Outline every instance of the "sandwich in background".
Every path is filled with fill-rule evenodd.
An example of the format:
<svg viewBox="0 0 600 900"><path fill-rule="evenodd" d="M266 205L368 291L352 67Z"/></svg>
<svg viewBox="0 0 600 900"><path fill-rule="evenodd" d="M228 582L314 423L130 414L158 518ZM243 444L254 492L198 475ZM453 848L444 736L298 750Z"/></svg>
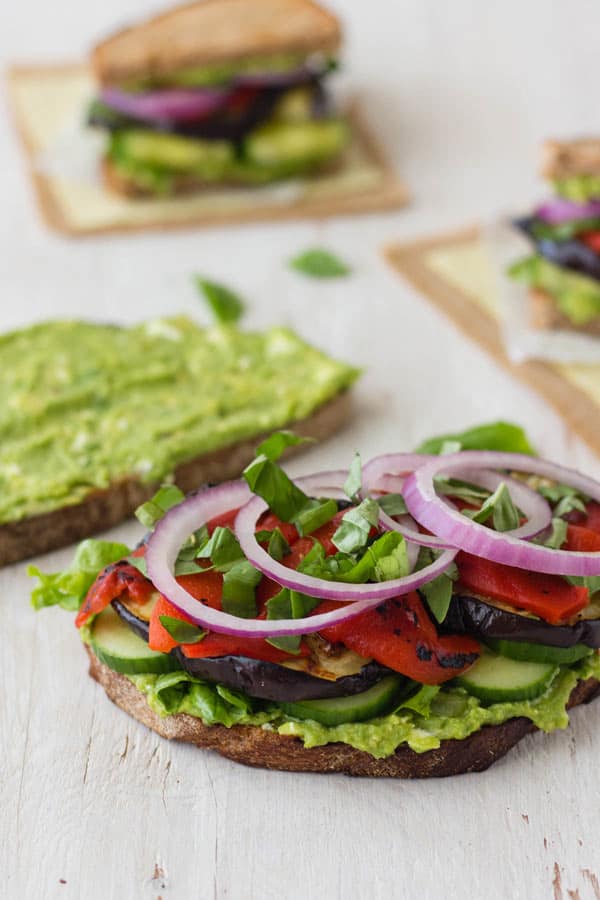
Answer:
<svg viewBox="0 0 600 900"><path fill-rule="evenodd" d="M579 332L591 336L600 336L600 139L586 139L567 141L548 140L543 146L541 173L552 185L555 196L536 208L533 214L517 221L517 226L533 243L534 253L512 265L508 271L509 276L525 283L529 289L530 319L533 326L542 329L561 329Z"/></svg>
<svg viewBox="0 0 600 900"><path fill-rule="evenodd" d="M88 124L107 131L108 141L102 165L105 183L112 191L131 196L161 196L193 192L217 185L264 185L336 165L350 138L350 126L333 104L327 85L328 74L335 69L342 36L338 19L311 0L203 0L176 7L139 24L117 32L93 48L91 61L99 92L88 113Z"/></svg>

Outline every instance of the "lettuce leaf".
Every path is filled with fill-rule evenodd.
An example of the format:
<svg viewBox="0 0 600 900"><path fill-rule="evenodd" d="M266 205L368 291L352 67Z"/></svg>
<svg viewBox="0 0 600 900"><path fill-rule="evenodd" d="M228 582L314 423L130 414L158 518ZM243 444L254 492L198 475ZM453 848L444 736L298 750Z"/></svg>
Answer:
<svg viewBox="0 0 600 900"><path fill-rule="evenodd" d="M36 566L30 565L27 570L28 575L39 578L40 584L32 590L31 601L35 609L57 605L68 611L78 611L89 589L99 573L104 567L129 555L130 549L124 544L93 539L88 539L79 544L71 564L64 570L50 574L45 574Z"/></svg>

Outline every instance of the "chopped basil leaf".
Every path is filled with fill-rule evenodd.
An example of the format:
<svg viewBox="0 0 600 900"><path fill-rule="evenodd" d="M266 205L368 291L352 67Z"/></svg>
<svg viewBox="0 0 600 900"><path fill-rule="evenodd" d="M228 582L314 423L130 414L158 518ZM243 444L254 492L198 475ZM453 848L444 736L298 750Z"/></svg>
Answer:
<svg viewBox="0 0 600 900"><path fill-rule="evenodd" d="M348 476L343 487L344 491L350 500L354 500L360 492L362 485L362 466L360 453L356 452L352 462L350 466Z"/></svg>
<svg viewBox="0 0 600 900"><path fill-rule="evenodd" d="M282 590L267 602L267 619L298 619L306 617L321 601L317 598L310 597L304 594L284 587ZM300 648L301 636L290 635L270 638L266 639L269 644L286 652L297 654Z"/></svg>
<svg viewBox="0 0 600 900"><path fill-rule="evenodd" d="M404 515L408 512L405 501L401 494L396 494L392 493L381 496L377 500L379 507L390 516Z"/></svg>
<svg viewBox="0 0 600 900"><path fill-rule="evenodd" d="M226 572L237 562L244 559L243 554L238 541L231 529L223 526L217 526L214 530L212 535L196 553L196 558L210 558L212 565L217 571Z"/></svg>
<svg viewBox="0 0 600 900"><path fill-rule="evenodd" d="M163 615L158 617L161 624L172 638L181 644L195 644L200 642L208 632L191 623L167 615Z"/></svg>
<svg viewBox="0 0 600 900"><path fill-rule="evenodd" d="M406 542L402 535L398 535L401 539L393 550L388 554L379 558L376 562L374 568L374 576L377 582L381 582L404 577L409 574L410 569L407 552Z"/></svg>
<svg viewBox="0 0 600 900"><path fill-rule="evenodd" d="M189 560L193 560L197 557L199 549L205 545L209 539L208 526L204 525L194 533L183 546L180 550L177 557L178 561Z"/></svg>
<svg viewBox="0 0 600 900"><path fill-rule="evenodd" d="M587 497L568 485L557 484L549 486L542 485L538 488L538 492L554 506L553 513L554 517L563 517L573 511L585 513Z"/></svg>
<svg viewBox="0 0 600 900"><path fill-rule="evenodd" d="M147 566L145 557L138 557L130 555L125 559L131 566L135 568L143 575L147 578Z"/></svg>
<svg viewBox="0 0 600 900"><path fill-rule="evenodd" d="M569 583L573 585L582 586L587 588L591 597L595 593L600 591L600 576L564 576Z"/></svg>
<svg viewBox="0 0 600 900"><path fill-rule="evenodd" d="M175 485L166 484L160 487L151 499L138 507L135 511L135 516L141 524L148 528L153 528L156 523L161 519L168 510L182 502L185 496L181 490Z"/></svg>
<svg viewBox="0 0 600 900"><path fill-rule="evenodd" d="M281 561L284 556L288 555L291 551L290 546L279 528L275 528L270 535L267 549L270 556L277 561Z"/></svg>
<svg viewBox="0 0 600 900"><path fill-rule="evenodd" d="M276 462L261 454L254 459L244 470L243 475L252 492L262 497L277 516L284 521L289 522L299 513L309 500L306 494L298 488Z"/></svg>
<svg viewBox="0 0 600 900"><path fill-rule="evenodd" d="M328 522L337 514L338 510L336 501L332 499L322 500L315 500L309 499L305 505L293 519L293 523L296 527L300 535L304 536L313 532Z"/></svg>
<svg viewBox="0 0 600 900"><path fill-rule="evenodd" d="M236 323L241 317L244 311L244 305L239 296L228 288L218 283L210 281L196 275L194 279L197 289L205 298L217 322L222 323Z"/></svg>
<svg viewBox="0 0 600 900"><path fill-rule="evenodd" d="M565 542L567 537L568 524L564 519L557 517L552 517L552 530L550 536L544 541L544 545L552 549L560 549Z"/></svg>
<svg viewBox="0 0 600 900"><path fill-rule="evenodd" d="M491 517L495 529L500 532L504 532L518 528L520 520L518 511L512 500L509 490L505 482L501 482L496 490L485 500L480 509L476 511L464 510L463 514L481 524L486 524Z"/></svg>
<svg viewBox="0 0 600 900"><path fill-rule="evenodd" d="M343 517L340 525L332 537L332 541L338 550L348 553L355 552L366 545L372 527L378 523L379 515L379 508L377 503L369 498L363 501L356 507L349 509Z"/></svg>
<svg viewBox="0 0 600 900"><path fill-rule="evenodd" d="M325 552L323 546L315 539L313 539L313 546L300 562L297 567L297 571L306 574L310 574L316 577L321 577L319 573L321 572L325 559Z"/></svg>
<svg viewBox="0 0 600 900"><path fill-rule="evenodd" d="M290 260L290 266L300 272L311 277L324 278L345 276L349 274L351 270L343 261L329 251L319 248L313 248L302 253Z"/></svg>
<svg viewBox="0 0 600 900"><path fill-rule="evenodd" d="M490 491L486 489L461 480L443 476L437 476L434 480L436 490L438 494L449 496L464 500L468 502L479 503L484 502L490 495Z"/></svg>
<svg viewBox="0 0 600 900"><path fill-rule="evenodd" d="M279 593L266 602L267 611L267 619L297 619L306 617L321 601L319 598L314 598L297 591L287 588L282 588Z"/></svg>
<svg viewBox="0 0 600 900"><path fill-rule="evenodd" d="M453 563L445 572L420 587L419 591L425 598L432 614L438 623L442 623L446 617L452 597L453 583L458 577L458 570ZM431 551L427 551L428 560L425 564L429 564L434 561L434 555Z"/></svg>
<svg viewBox="0 0 600 900"><path fill-rule="evenodd" d="M254 618L257 614L255 595L255 589L261 579L261 574L245 558L235 562L225 573L223 578L222 605L223 611L242 618Z"/></svg>
<svg viewBox="0 0 600 900"><path fill-rule="evenodd" d="M524 430L518 425L502 421L479 426L456 434L447 434L424 441L418 448L416 452L426 454L439 454L444 443L451 440L460 442L462 450L485 450L523 453L529 455L536 455L530 443Z"/></svg>
<svg viewBox="0 0 600 900"><path fill-rule="evenodd" d="M300 646L302 638L298 635L282 635L282 636L265 639L267 643L280 650L294 655L298 655L300 650Z"/></svg>
<svg viewBox="0 0 600 900"><path fill-rule="evenodd" d="M314 438L300 436L289 430L282 430L273 433L256 448L256 456L262 455L272 461L277 461L288 447L296 446L308 442L314 442Z"/></svg>

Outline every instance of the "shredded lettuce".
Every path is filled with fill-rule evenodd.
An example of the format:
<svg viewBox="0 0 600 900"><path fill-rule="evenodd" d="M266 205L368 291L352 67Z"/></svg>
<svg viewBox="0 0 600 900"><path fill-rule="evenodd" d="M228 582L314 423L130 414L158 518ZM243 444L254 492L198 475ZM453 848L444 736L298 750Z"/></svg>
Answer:
<svg viewBox="0 0 600 900"><path fill-rule="evenodd" d="M57 573L45 574L36 566L30 565L27 570L28 575L39 578L40 583L32 590L31 601L35 609L57 605L68 611L77 611L98 574L104 567L125 557L130 553L130 549L124 544L93 539L87 539L80 544L70 565L65 569Z"/></svg>

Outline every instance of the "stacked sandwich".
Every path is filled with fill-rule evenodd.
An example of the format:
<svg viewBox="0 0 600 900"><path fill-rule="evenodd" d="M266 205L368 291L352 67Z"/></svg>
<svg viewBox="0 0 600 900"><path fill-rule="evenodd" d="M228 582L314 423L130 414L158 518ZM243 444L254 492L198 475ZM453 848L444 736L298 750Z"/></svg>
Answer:
<svg viewBox="0 0 600 900"><path fill-rule="evenodd" d="M127 195L169 195L225 184L259 185L304 174L334 163L348 142L348 125L333 108L325 88L325 78L334 67L341 37L338 19L309 0L204 0L179 7L112 36L93 49L92 63L100 91L89 112L89 124L107 130L109 139L103 165L105 180L112 189Z"/></svg>
<svg viewBox="0 0 600 900"><path fill-rule="evenodd" d="M536 327L575 330L600 336L600 140L581 139L567 142L547 141L543 148L542 175L552 183L556 196L536 209L532 215L518 221L517 226L534 242L535 254L512 265L509 275L528 284L532 322Z"/></svg>

